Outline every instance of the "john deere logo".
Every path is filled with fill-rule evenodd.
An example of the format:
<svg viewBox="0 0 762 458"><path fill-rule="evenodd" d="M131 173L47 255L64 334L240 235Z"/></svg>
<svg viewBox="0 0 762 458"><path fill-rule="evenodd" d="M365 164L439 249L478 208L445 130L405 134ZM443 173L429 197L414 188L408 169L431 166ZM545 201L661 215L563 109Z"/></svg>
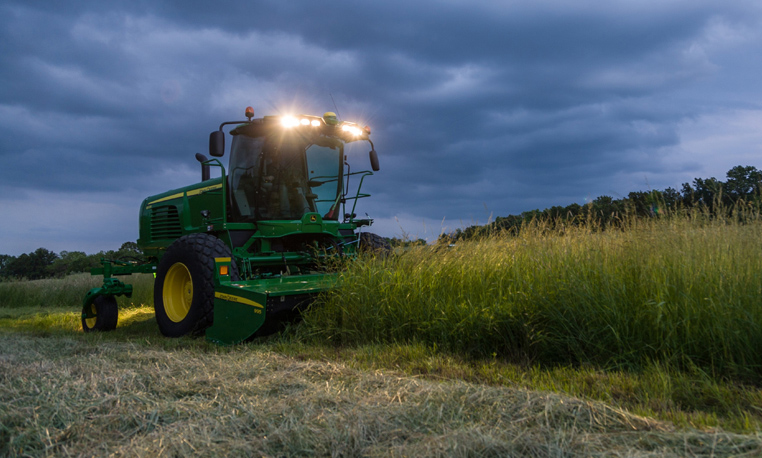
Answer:
<svg viewBox="0 0 762 458"><path fill-rule="evenodd" d="M310 217L310 221L312 222L316 222L317 218L316 215L311 215Z"/></svg>

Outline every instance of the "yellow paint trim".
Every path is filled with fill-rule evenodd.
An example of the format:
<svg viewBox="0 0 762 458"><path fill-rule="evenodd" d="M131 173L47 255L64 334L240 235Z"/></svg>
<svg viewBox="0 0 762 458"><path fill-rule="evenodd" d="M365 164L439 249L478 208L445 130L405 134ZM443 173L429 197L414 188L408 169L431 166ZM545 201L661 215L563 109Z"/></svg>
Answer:
<svg viewBox="0 0 762 458"><path fill-rule="evenodd" d="M147 208L154 204L181 197L185 194L190 197L196 195L213 190L219 189L223 188L221 183L219 184L213 185L188 191L187 193L183 193L183 192L164 197L148 203Z"/></svg>
<svg viewBox="0 0 762 458"><path fill-rule="evenodd" d="M264 306L254 301L238 296L231 295L219 292L215 292L215 297L225 301L241 303L241 304L250 305L259 308L264 308Z"/></svg>
<svg viewBox="0 0 762 458"><path fill-rule="evenodd" d="M156 203L174 199L183 196L183 193L178 193L162 198L158 199L147 204L147 206L150 206Z"/></svg>
<svg viewBox="0 0 762 458"><path fill-rule="evenodd" d="M203 193L209 191L222 188L222 184L215 184L217 185L213 185L202 188L197 188L199 189L192 190L187 193L188 196L191 196Z"/></svg>
<svg viewBox="0 0 762 458"><path fill-rule="evenodd" d="M221 257L219 258L215 258L215 262L223 262L221 263L227 262L231 262L231 258L229 257Z"/></svg>

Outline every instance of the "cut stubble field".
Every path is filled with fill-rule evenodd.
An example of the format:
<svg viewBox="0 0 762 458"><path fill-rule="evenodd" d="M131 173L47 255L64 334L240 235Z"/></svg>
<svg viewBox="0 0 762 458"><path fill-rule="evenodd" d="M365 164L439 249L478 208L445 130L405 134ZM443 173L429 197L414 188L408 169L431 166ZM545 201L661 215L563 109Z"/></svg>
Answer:
<svg viewBox="0 0 762 458"><path fill-rule="evenodd" d="M456 381L434 381L390 371L357 370L339 362L289 356L251 345L219 350L191 340L170 349L144 342L124 342L54 336L43 337L3 335L0 339L1 386L0 401L0 453L9 456L635 456L724 456L760 453L762 440L759 436L695 430L676 431L670 423L641 417L603 403L553 393Z"/></svg>
<svg viewBox="0 0 762 458"><path fill-rule="evenodd" d="M133 299L120 298L120 326L112 333L82 335L76 306L93 280L81 275L59 280L0 283L0 456L236 456L757 456L762 454L762 286L762 222L748 214L722 219L694 215L631 221L615 230L602 231L592 223L569 226L534 223L517 235L499 235L446 247L419 247L385 258L362 258L348 266L337 289L323 296L299 323L279 334L234 347L217 347L201 339L161 337L153 320L150 276L136 276Z"/></svg>

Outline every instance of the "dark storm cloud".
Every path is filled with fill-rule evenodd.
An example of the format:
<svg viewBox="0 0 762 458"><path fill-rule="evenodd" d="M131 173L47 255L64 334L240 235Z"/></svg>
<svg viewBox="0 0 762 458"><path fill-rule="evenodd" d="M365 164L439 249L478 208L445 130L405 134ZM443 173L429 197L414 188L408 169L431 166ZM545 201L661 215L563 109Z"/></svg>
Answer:
<svg viewBox="0 0 762 458"><path fill-rule="evenodd" d="M673 158L680 149L680 125L703 115L736 108L759 110L754 100L758 63L760 8L755 2L666 1L560 2L431 1L411 2L238 2L140 1L111 5L105 2L5 2L0 9L0 191L7 200L15 191L113 194L136 207L144 196L197 180L198 169L192 154L205 151L208 133L223 121L241 118L243 106L254 105L258 115L293 111L315 113L338 109L342 117L371 124L383 170L366 183L375 198L363 204L375 217L390 219L400 212L431 220L481 218L486 208L499 215L635 190L640 186L678 186L686 173L700 170L700 163Z"/></svg>

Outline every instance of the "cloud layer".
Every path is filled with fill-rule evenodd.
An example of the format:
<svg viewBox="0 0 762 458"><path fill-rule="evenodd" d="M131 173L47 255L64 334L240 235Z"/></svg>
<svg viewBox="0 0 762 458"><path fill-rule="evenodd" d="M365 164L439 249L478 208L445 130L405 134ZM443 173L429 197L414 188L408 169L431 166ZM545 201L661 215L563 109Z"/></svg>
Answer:
<svg viewBox="0 0 762 458"><path fill-rule="evenodd" d="M709 1L530 2L447 1L429 2L273 2L132 2L118 6L86 0L75 2L5 2L0 8L0 203L6 215L0 224L0 253L17 254L42 246L57 251L110 249L137 237L137 208L145 196L196 181L199 173L193 155L206 149L208 133L223 121L241 119L244 106L253 105L258 115L293 112L319 114L337 107L342 117L371 125L383 169L367 183L373 195L361 209L377 219L382 234L436 237L442 229L485 221L488 217L577 202L603 194L618 196L638 189L674 187L697 176L721 176L733 165L754 165L760 151L757 122L761 119L759 84L762 9L758 2L741 1L725 4Z"/></svg>

